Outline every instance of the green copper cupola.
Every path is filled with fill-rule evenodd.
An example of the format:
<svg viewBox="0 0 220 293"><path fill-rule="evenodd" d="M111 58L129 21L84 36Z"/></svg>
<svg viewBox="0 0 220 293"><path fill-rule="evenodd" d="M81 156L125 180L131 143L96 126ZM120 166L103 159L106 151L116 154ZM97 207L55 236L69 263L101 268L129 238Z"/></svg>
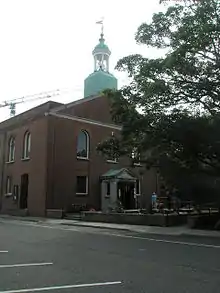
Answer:
<svg viewBox="0 0 220 293"><path fill-rule="evenodd" d="M106 46L104 37L103 28L103 24L104 23L100 22L98 23L102 24L102 28L100 37L99 42L95 47L92 53L94 60L94 72L92 73L85 79L84 84L84 96L85 98L91 96L97 95L102 93L104 89L117 89L117 80L114 76L114 75L109 72L109 58L111 54L111 52L107 45Z"/></svg>

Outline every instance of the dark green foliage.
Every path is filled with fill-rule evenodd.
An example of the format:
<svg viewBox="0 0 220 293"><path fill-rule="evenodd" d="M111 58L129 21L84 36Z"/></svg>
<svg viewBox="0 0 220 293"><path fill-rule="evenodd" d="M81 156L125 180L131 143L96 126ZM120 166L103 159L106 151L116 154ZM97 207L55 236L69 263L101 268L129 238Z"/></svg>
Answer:
<svg viewBox="0 0 220 293"><path fill-rule="evenodd" d="M206 190L205 194L211 193L216 195L219 190L220 152L220 0L201 0L178 2L172 6L168 5L166 12L154 14L150 24L143 23L138 29L135 37L138 44L144 44L148 47L153 47L167 50L165 56L157 59L151 59L138 55L131 55L118 61L117 70L126 71L132 79L131 83L118 91L107 91L106 95L112 100L112 115L115 122L123 126L121 138L112 138L111 143L114 147L114 152L118 155L131 154L132 149L136 148L142 155L141 159L147 167L154 166L160 167L160 172L170 185L183 188L188 183L188 193L202 193L191 191L197 189ZM108 141L99 145L98 150L104 153L108 150ZM210 200L206 196L206 201Z"/></svg>

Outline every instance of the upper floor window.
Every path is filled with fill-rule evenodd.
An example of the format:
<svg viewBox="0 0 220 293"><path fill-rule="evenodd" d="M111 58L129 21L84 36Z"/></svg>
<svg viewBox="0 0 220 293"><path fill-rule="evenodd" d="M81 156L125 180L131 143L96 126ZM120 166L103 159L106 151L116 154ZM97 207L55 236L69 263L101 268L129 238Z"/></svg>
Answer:
<svg viewBox="0 0 220 293"><path fill-rule="evenodd" d="M112 132L111 137L112 135L111 142L112 146L110 147L109 152L107 156L107 162L110 163L118 163L118 158L115 152L115 147L114 145L115 141L114 132Z"/></svg>
<svg viewBox="0 0 220 293"><path fill-rule="evenodd" d="M141 160L141 156L140 153L139 153L137 148L135 148L137 147L133 148L131 156L133 162L135 166L139 166L141 165L140 160Z"/></svg>
<svg viewBox="0 0 220 293"><path fill-rule="evenodd" d="M89 159L89 136L87 132L83 130L79 133L77 140L77 158Z"/></svg>
<svg viewBox="0 0 220 293"><path fill-rule="evenodd" d="M22 157L23 159L27 159L30 158L31 142L31 136L30 132L26 132L24 136L23 145L23 153Z"/></svg>
<svg viewBox="0 0 220 293"><path fill-rule="evenodd" d="M107 162L110 163L118 163L118 159L114 154L110 155L109 153L109 156L107 158Z"/></svg>
<svg viewBox="0 0 220 293"><path fill-rule="evenodd" d="M7 159L9 159L6 161L10 162L14 162L15 158L15 138L13 137L11 137L8 142L8 157Z"/></svg>

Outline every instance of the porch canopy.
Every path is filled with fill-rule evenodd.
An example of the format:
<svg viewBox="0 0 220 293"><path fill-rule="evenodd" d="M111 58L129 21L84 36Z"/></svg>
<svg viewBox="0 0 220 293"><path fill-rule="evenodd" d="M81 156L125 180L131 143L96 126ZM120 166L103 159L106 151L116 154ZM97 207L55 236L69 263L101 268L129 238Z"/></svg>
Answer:
<svg viewBox="0 0 220 293"><path fill-rule="evenodd" d="M111 169L105 173L100 177L102 181L103 180L114 180L114 179L118 181L132 182L136 182L137 179L136 178L129 170L125 168L120 168L122 169Z"/></svg>

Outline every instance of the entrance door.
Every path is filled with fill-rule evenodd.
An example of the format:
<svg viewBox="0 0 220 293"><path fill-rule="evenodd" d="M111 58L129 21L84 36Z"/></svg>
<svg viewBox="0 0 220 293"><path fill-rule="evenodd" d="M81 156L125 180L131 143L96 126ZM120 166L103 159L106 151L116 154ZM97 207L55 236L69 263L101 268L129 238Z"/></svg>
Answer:
<svg viewBox="0 0 220 293"><path fill-rule="evenodd" d="M21 180L20 195L20 208L23 209L27 209L28 205L28 192L29 178L28 174L24 174L21 176Z"/></svg>
<svg viewBox="0 0 220 293"><path fill-rule="evenodd" d="M120 197L119 199L121 202L124 209L135 209L134 189L134 185L133 181L132 183L123 182L119 182L118 185L118 194L120 193ZM120 192L119 191L120 189Z"/></svg>

